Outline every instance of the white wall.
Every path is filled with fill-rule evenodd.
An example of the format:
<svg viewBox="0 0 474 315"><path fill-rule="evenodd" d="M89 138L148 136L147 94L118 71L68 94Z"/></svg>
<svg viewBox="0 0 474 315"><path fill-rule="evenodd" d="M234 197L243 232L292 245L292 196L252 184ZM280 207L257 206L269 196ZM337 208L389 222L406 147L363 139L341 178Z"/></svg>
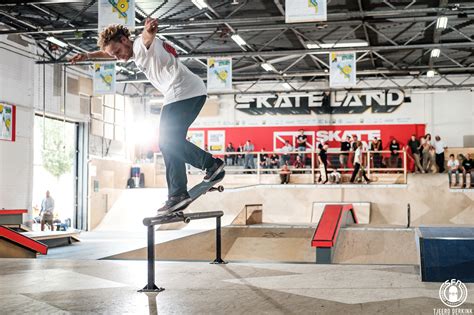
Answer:
<svg viewBox="0 0 474 315"><path fill-rule="evenodd" d="M416 93L406 92L411 98L412 102L403 104L392 113L379 113L373 114L368 110L362 114L318 115L314 113L306 115L250 115L234 109L235 103L233 96L219 96L220 104L219 115L212 117L199 117L192 127L207 127L230 126L293 125L297 126L306 125L336 125L348 124L352 125L367 124L426 124L426 130L435 135L440 135L442 139L446 141L449 147L463 147L463 135L474 135L474 92L468 91L446 91L444 92Z"/></svg>
<svg viewBox="0 0 474 315"><path fill-rule="evenodd" d="M25 47L10 41L4 36L0 36L0 102L16 105L16 142L0 141L0 208L11 209L29 209L31 214L33 166L33 156L34 146L33 142L34 122L35 109L43 110L42 87L42 66L36 65L36 48L33 44ZM47 90L46 97L46 114L61 117L65 116L59 105L61 97L52 97L52 66L47 66L46 74L47 78L46 83ZM78 121L87 121L90 116L79 113L79 96L67 94L66 119ZM78 77L78 72L70 74Z"/></svg>

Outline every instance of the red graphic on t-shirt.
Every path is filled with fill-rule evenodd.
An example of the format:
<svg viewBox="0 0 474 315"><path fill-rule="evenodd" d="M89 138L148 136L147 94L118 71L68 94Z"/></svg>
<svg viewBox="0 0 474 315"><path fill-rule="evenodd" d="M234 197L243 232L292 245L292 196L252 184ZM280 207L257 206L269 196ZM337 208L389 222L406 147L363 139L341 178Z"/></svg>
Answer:
<svg viewBox="0 0 474 315"><path fill-rule="evenodd" d="M171 54L176 57L178 56L176 51L172 46L165 42L163 42L163 46L165 50Z"/></svg>

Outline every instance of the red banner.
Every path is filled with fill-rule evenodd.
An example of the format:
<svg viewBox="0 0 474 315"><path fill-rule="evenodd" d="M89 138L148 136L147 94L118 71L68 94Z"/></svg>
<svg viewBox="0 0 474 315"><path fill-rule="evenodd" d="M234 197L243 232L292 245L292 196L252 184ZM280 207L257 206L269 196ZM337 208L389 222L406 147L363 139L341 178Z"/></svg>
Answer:
<svg viewBox="0 0 474 315"><path fill-rule="evenodd" d="M346 138L346 135L357 135L358 139L366 143L375 137L382 139L383 148L387 149L392 139L396 139L400 143L401 147L406 145L412 134L415 134L418 138L425 134L425 124L401 124L399 125L342 125L320 126L268 126L262 127L258 126L236 127L202 128L192 128L189 130L201 130L205 132L204 138L207 145L207 132L211 130L220 130L225 131L225 146L231 141L235 147L242 145L249 139L254 145L256 151L263 149L271 151L281 148L284 144L284 140L288 140L294 146L293 138L299 134L299 129L303 129L308 138L308 143L312 146L322 142L327 143L330 148L336 149L340 148L340 141Z"/></svg>

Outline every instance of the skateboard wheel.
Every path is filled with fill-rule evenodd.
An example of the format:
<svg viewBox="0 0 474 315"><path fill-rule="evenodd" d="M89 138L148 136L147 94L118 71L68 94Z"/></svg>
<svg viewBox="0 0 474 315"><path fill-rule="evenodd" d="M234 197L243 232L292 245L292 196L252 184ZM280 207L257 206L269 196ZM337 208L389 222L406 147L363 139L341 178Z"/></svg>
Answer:
<svg viewBox="0 0 474 315"><path fill-rule="evenodd" d="M188 217L186 217L185 219L184 217L184 222L187 224L192 220Z"/></svg>
<svg viewBox="0 0 474 315"><path fill-rule="evenodd" d="M219 192L223 192L224 191L224 187L221 185L217 187L217 189Z"/></svg>

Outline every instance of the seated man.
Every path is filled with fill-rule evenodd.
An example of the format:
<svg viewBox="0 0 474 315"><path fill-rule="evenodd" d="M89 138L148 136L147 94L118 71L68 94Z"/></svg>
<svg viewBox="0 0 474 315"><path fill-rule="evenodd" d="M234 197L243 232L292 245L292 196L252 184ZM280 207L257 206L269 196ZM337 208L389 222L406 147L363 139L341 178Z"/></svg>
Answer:
<svg viewBox="0 0 474 315"><path fill-rule="evenodd" d="M288 184L290 180L290 178L291 170L287 167L289 166L285 164L280 171L280 176L281 184Z"/></svg>
<svg viewBox="0 0 474 315"><path fill-rule="evenodd" d="M290 155L289 153L294 151L294 149L289 142L290 141L285 141L285 146L282 147L281 152L283 153L281 157L282 166L283 165L289 165L290 161Z"/></svg>
<svg viewBox="0 0 474 315"><path fill-rule="evenodd" d="M334 184L340 184L341 182L341 173L336 170L338 169L334 168L332 172L329 175L329 181Z"/></svg>
<svg viewBox="0 0 474 315"><path fill-rule="evenodd" d="M467 158L463 161L462 165L463 179L464 185L463 183L463 188L471 188L473 183L472 182L472 178L474 175L474 161L472 157L472 154L468 153ZM468 177L469 175L469 180L470 184L468 186L466 185Z"/></svg>
<svg viewBox="0 0 474 315"><path fill-rule="evenodd" d="M260 159L259 161L260 167L265 169L269 167L268 162L268 154L264 153L260 153ZM266 151L265 150L264 147L261 151L262 152Z"/></svg>
<svg viewBox="0 0 474 315"><path fill-rule="evenodd" d="M270 168L278 168L279 164L279 158L277 154L273 153L270 158Z"/></svg>
<svg viewBox="0 0 474 315"><path fill-rule="evenodd" d="M449 159L447 163L448 171L448 175L449 187L453 186L452 185L452 174L455 174L455 185L457 186L459 183L459 162L456 158L455 160L454 154L450 154Z"/></svg>

